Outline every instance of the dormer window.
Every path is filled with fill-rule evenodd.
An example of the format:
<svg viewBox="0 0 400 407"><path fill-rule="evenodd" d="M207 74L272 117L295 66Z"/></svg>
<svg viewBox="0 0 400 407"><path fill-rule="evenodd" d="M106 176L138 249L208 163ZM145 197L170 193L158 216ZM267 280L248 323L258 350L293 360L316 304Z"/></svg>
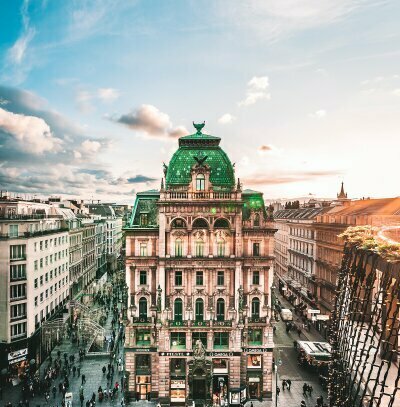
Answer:
<svg viewBox="0 0 400 407"><path fill-rule="evenodd" d="M143 226L147 226L148 224L148 213L141 213L140 216L140 225Z"/></svg>
<svg viewBox="0 0 400 407"><path fill-rule="evenodd" d="M204 174L198 174L196 177L196 190L199 191L204 191L205 189L205 178Z"/></svg>
<svg viewBox="0 0 400 407"><path fill-rule="evenodd" d="M257 214L255 214L254 221L254 225L255 227L259 227L260 225L260 216L257 212Z"/></svg>

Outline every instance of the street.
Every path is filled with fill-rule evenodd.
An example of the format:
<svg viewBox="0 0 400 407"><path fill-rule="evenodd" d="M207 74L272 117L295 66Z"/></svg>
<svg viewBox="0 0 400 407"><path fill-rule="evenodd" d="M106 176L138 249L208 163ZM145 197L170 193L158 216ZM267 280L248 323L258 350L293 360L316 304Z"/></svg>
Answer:
<svg viewBox="0 0 400 407"><path fill-rule="evenodd" d="M274 352L275 362L282 361L278 367L278 385L280 392L277 405L284 407L300 407L302 399L306 402L306 407L315 407L317 397L322 395L325 403L327 399L327 393L322 388L319 383L317 373L299 365L297 361L297 351L294 347L294 340L326 341L313 328L311 332L302 330L300 337L296 331L286 332L285 322L281 320L276 323L276 330L274 336L275 350ZM313 391L311 396L303 396L303 388L304 382L312 386ZM283 390L281 382L285 379L291 379L291 390ZM281 302L284 307L291 309L294 307L281 296L278 293L277 297ZM293 313L294 322L301 326L302 323L297 315ZM274 394L273 406L275 406L275 387Z"/></svg>

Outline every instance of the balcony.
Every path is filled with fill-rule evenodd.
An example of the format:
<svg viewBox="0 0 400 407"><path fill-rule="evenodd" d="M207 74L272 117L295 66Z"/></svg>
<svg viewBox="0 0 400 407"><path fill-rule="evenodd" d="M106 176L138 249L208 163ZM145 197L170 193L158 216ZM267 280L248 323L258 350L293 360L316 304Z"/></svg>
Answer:
<svg viewBox="0 0 400 407"><path fill-rule="evenodd" d="M267 322L267 317L249 317L248 319L248 323L251 324L266 324Z"/></svg>
<svg viewBox="0 0 400 407"><path fill-rule="evenodd" d="M161 200L183 200L187 201L200 200L241 200L241 192L219 191L203 191L199 192L179 191L168 191L161 194Z"/></svg>
<svg viewBox="0 0 400 407"><path fill-rule="evenodd" d="M152 318L150 317L133 317L133 324L141 324L150 323L152 322Z"/></svg>
<svg viewBox="0 0 400 407"><path fill-rule="evenodd" d="M191 320L181 320L183 321L168 320L168 323L170 327L211 327L209 326L216 327L231 327L232 325L232 320L222 320L224 321L208 320L199 321Z"/></svg>

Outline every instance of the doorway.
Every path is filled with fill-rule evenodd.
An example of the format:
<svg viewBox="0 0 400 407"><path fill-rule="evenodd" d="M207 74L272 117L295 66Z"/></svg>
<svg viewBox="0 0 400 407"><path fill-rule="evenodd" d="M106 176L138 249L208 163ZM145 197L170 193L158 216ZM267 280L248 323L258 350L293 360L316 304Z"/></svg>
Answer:
<svg viewBox="0 0 400 407"><path fill-rule="evenodd" d="M200 369L198 369L194 372L193 377L193 398L196 402L196 406L197 404L197 400L204 400L205 402L207 390L206 389L206 376L204 370Z"/></svg>

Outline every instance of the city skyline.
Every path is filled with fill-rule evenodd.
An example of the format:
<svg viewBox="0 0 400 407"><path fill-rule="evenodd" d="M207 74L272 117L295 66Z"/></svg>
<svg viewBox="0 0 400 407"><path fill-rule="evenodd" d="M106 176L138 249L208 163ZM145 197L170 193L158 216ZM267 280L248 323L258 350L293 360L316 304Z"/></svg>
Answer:
<svg viewBox="0 0 400 407"><path fill-rule="evenodd" d="M177 137L195 132L191 123L206 121L204 133L222 137L221 145L236 165L236 173L245 187L262 191L266 199L307 197L335 197L343 180L350 198L399 196L393 177L396 171L396 154L400 147L398 110L400 106L400 54L396 48L400 31L396 20L400 6L393 1L341 0L334 3L303 1L249 1L244 3L182 2L155 3L114 1L57 3L48 1L20 1L1 5L0 24L4 28L0 40L0 182L1 189L33 195L59 195L89 199L98 197L106 201L134 203L134 192L160 187L163 160L167 165L178 144Z"/></svg>

